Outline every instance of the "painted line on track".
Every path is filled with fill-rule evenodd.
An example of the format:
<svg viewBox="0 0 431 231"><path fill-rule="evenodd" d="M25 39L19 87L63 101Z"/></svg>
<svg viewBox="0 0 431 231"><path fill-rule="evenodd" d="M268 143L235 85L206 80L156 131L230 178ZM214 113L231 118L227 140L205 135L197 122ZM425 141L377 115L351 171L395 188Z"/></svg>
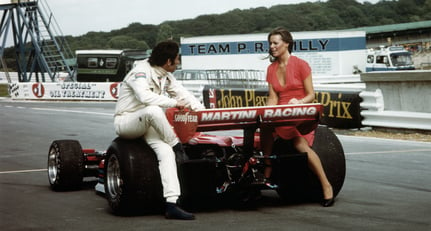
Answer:
<svg viewBox="0 0 431 231"><path fill-rule="evenodd" d="M418 152L431 152L431 149L407 149L405 150L398 150L384 151L380 151L362 152L355 152L345 153L345 155L358 155L375 154L384 154L401 153Z"/></svg>
<svg viewBox="0 0 431 231"><path fill-rule="evenodd" d="M431 145L431 142L424 141L410 140L401 139L389 138L376 137L368 136L360 136L348 135L344 135L336 134L337 137L340 138L340 142L343 139L351 139L368 140L379 140L389 142L395 142L400 143L398 142L412 143L416 143L420 144Z"/></svg>
<svg viewBox="0 0 431 231"><path fill-rule="evenodd" d="M81 111L73 110L59 109L41 108L31 108L31 109L43 111L47 111L64 112L77 113L84 114L88 114L101 115L112 116L115 114L111 113L105 113L95 112Z"/></svg>
<svg viewBox="0 0 431 231"><path fill-rule="evenodd" d="M29 170L23 170L7 171L0 171L0 174L5 174L20 173L38 172L47 171L47 169L33 169Z"/></svg>
<svg viewBox="0 0 431 231"><path fill-rule="evenodd" d="M7 105L3 107L11 108L24 109L30 108L28 109L30 109L42 111L46 111L63 112L75 113L84 114L90 114L99 115L110 116L114 116L114 113L106 113L96 112L84 111L72 110L60 109L44 108L32 107L14 106Z"/></svg>

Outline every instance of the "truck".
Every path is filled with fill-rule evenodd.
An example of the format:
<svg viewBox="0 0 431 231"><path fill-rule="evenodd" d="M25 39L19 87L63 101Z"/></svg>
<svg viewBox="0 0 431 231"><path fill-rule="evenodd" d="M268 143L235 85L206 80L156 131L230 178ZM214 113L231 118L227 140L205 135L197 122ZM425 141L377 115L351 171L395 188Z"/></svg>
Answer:
<svg viewBox="0 0 431 231"><path fill-rule="evenodd" d="M378 49L372 48L368 49L367 53L367 57L366 72L381 71L387 71L408 70L415 70L415 67L412 58L411 52L407 51L404 47L400 46L392 46L386 47L381 45Z"/></svg>
<svg viewBox="0 0 431 231"><path fill-rule="evenodd" d="M149 54L144 50L139 50L128 49L124 50L76 50L77 64L77 73L76 78L77 82L121 82L127 73L132 67L135 60L142 60L149 57Z"/></svg>

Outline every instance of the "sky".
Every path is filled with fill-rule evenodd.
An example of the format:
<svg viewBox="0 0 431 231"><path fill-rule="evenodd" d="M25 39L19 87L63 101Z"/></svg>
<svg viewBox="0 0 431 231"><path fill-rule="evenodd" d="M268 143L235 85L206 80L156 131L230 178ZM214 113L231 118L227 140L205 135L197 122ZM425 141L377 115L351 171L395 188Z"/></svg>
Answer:
<svg viewBox="0 0 431 231"><path fill-rule="evenodd" d="M79 36L91 31L99 32L101 31L108 32L112 30L119 29L126 27L130 24L136 22L143 24L149 24L158 25L165 21L192 19L200 15L209 14L221 14L236 9L247 9L261 7L269 7L280 4L295 4L303 2L316 2L319 0L216 0L129 0L125 1L115 0L88 0L84 1L70 0L42 0L47 3L63 34L66 35ZM364 0L371 3L379 2L378 0ZM356 0L362 3L362 0Z"/></svg>
<svg viewBox="0 0 431 231"><path fill-rule="evenodd" d="M52 13L53 17L59 26L61 33L65 35L80 36L92 31L95 32L108 32L127 27L129 24L137 22L143 24L149 24L158 25L166 21L173 21L187 19L194 19L200 15L211 14L221 14L236 9L242 10L261 7L269 8L276 5L283 4L294 4L306 2L316 2L320 1L325 2L325 0L128 0L124 1L118 0L87 0L83 1L71 0L38 0L44 2L43 6L47 6ZM5 47L13 46L12 32L9 32L6 41ZM361 3L366 2L375 3L380 0L355 0ZM0 17L4 14L0 10ZM3 40L0 37L0 44Z"/></svg>

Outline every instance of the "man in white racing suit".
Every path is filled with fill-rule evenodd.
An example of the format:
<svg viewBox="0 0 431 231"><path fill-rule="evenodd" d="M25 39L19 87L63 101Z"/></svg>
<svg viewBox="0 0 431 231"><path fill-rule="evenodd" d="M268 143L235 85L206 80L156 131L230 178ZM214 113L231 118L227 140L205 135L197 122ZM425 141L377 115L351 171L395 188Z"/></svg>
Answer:
<svg viewBox="0 0 431 231"><path fill-rule="evenodd" d="M177 205L177 199L181 195L176 163L175 154L179 152L184 154L184 151L172 127L166 117L163 108L175 107L180 109L189 108L192 110L204 109L203 105L189 92L178 82L172 74L179 63L179 47L177 43L173 41L165 41L156 45L149 59L135 62L133 69L126 75L120 86L120 91L115 110L115 116L114 123L116 132L120 137L130 139L144 137L146 141L156 153L159 163L159 167L163 189L163 195L166 200L166 206L165 217L172 219L182 219L189 220L194 219L194 215L183 210Z"/></svg>

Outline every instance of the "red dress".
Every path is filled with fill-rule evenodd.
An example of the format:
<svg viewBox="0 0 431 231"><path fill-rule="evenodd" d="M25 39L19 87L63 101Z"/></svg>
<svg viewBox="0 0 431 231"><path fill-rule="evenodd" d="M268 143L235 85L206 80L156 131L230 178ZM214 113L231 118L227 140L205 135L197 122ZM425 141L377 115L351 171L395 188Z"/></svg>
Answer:
<svg viewBox="0 0 431 231"><path fill-rule="evenodd" d="M281 86L276 74L279 63L275 62L268 66L267 73L267 77L266 81L271 84L274 90L278 95L278 101L277 105L288 104L289 100L293 98L297 98L298 100L304 98L306 94L303 82L311 73L311 68L307 62L295 56L290 56L288 63L286 67L286 78L284 87ZM275 134L282 138L288 140L300 136L304 137L308 142L311 147L314 139L314 131L310 132L309 134L303 135L293 126L283 126L281 127L275 127Z"/></svg>

